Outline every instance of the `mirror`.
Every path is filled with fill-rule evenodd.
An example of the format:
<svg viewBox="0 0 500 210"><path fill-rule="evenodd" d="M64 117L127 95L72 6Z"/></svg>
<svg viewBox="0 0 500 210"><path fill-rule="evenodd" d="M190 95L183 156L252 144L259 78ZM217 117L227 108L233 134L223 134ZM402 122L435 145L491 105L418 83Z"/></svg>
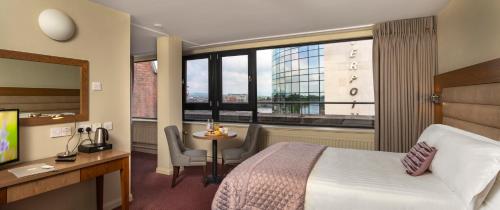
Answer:
<svg viewBox="0 0 500 210"><path fill-rule="evenodd" d="M88 120L88 61L29 53L5 50L0 50L0 109L20 109L20 125L39 125Z"/></svg>

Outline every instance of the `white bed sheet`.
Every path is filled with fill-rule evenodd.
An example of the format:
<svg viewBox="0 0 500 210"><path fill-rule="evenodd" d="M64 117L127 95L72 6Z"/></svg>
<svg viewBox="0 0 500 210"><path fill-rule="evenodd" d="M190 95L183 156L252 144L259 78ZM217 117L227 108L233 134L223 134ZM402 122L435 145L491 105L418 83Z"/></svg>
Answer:
<svg viewBox="0 0 500 210"><path fill-rule="evenodd" d="M465 209L465 205L439 178L429 173L417 177L413 177L406 174L400 160L405 155L401 153L395 153L357 150L333 148L327 148L318 160L309 177L306 190L305 210L314 210L330 209L335 210L363 209L376 210L393 210L397 209L414 210L458 210Z"/></svg>

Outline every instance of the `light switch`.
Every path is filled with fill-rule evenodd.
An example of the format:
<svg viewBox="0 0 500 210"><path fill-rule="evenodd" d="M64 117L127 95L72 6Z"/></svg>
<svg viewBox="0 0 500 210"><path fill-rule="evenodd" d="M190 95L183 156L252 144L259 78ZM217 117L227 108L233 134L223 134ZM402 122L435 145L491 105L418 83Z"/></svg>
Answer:
<svg viewBox="0 0 500 210"><path fill-rule="evenodd" d="M108 130L112 130L113 128L113 126L112 122L104 122L103 124L103 128L104 128Z"/></svg>
<svg viewBox="0 0 500 210"><path fill-rule="evenodd" d="M102 83L100 82L92 82L92 90L95 91L102 91Z"/></svg>

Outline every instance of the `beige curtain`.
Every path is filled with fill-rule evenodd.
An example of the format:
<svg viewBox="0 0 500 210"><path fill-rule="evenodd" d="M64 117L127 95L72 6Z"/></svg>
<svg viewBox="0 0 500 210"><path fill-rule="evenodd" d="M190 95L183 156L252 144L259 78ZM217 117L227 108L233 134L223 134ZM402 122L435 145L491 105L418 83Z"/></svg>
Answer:
<svg viewBox="0 0 500 210"><path fill-rule="evenodd" d="M437 70L436 26L434 17L420 18L392 21L374 25L373 55L374 59L374 70L376 113L375 127L376 131L376 148L382 151L399 152L407 152L416 142L420 134L432 121L433 113L430 98L433 92L433 78Z"/></svg>

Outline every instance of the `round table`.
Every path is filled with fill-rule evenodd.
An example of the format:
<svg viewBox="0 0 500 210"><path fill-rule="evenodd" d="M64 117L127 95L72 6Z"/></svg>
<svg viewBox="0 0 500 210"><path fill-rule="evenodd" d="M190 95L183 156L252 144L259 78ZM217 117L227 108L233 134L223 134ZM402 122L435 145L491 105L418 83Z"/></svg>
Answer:
<svg viewBox="0 0 500 210"><path fill-rule="evenodd" d="M208 132L204 131L198 131L193 133L193 137L197 139L204 140L211 140L212 142L212 170L211 176L207 177L207 183L216 184L220 183L222 181L222 177L218 176L217 171L217 145L218 141L222 141L234 139L238 135L234 132L229 131L228 134L220 135L211 135L206 133Z"/></svg>

